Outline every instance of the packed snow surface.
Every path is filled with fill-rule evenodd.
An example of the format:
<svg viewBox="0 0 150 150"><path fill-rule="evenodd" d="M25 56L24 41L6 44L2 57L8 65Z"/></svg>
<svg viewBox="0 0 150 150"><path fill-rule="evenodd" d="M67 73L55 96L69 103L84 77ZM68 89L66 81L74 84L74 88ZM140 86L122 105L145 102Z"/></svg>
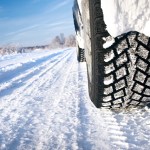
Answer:
<svg viewBox="0 0 150 150"><path fill-rule="evenodd" d="M150 113L149 109L137 110L132 110L129 112L113 112L108 110L96 109L90 100L88 95L86 63L78 63L76 59L76 48L70 48L66 49L52 51L48 50L36 51L31 53L10 55L11 56L1 56L0 59L0 150L78 150L125 150L129 149L134 150L149 150L150 146Z"/></svg>
<svg viewBox="0 0 150 150"><path fill-rule="evenodd" d="M137 31L146 35L150 37L150 29L149 31L150 23L150 0L101 0L101 4L104 16L104 20L107 26L107 29L110 34L114 37L130 31Z"/></svg>

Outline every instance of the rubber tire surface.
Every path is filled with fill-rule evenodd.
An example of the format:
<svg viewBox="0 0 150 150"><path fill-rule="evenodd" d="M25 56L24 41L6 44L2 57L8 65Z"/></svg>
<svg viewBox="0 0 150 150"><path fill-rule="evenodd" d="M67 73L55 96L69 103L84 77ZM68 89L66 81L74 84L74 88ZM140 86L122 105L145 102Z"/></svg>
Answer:
<svg viewBox="0 0 150 150"><path fill-rule="evenodd" d="M77 57L78 62L85 62L85 50L80 48L78 45L78 49L77 52L78 50L77 54L78 52Z"/></svg>
<svg viewBox="0 0 150 150"><path fill-rule="evenodd" d="M130 32L116 38L115 39L115 43L110 47L106 49L102 48L104 43L103 38L109 36L109 34L106 30L106 26L104 22L102 9L101 8L100 0L89 0L90 19L91 41L91 55L92 59L91 63L92 67L92 71L90 73L88 70L88 77L91 76L91 79L89 79L89 94L91 99L95 105L95 106L99 108L103 107L113 109L133 107L143 106L147 105L150 101L150 42L149 38L137 32Z"/></svg>
<svg viewBox="0 0 150 150"><path fill-rule="evenodd" d="M104 69L105 73L104 80L104 96L102 105L108 107L112 108L127 107L125 108L134 107L141 107L147 105L150 101L150 38L146 36L143 34L136 32L129 32L115 39L115 43L112 46L105 50L104 59Z"/></svg>

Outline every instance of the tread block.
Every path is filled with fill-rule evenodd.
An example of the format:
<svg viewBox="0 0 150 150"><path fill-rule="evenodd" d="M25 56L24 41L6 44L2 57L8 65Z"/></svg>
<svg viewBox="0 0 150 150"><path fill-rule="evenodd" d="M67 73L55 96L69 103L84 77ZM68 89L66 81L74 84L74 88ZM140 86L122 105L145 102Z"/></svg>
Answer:
<svg viewBox="0 0 150 150"><path fill-rule="evenodd" d="M114 94L114 98L116 99L121 98L125 96L125 94L123 90L122 90L118 91L118 92Z"/></svg>
<svg viewBox="0 0 150 150"><path fill-rule="evenodd" d="M113 93L113 89L112 86L108 86L110 87L104 89L104 95L108 95L112 93Z"/></svg>
<svg viewBox="0 0 150 150"><path fill-rule="evenodd" d="M114 82L114 78L113 75L111 75L109 76L104 78L104 85L109 85L113 83Z"/></svg>
<svg viewBox="0 0 150 150"><path fill-rule="evenodd" d="M144 71L145 72L148 66L148 64L141 59L138 59L137 63L136 64L137 68L138 68Z"/></svg>
<svg viewBox="0 0 150 150"><path fill-rule="evenodd" d="M141 45L138 47L137 53L138 55L145 59L147 59L149 54L149 51L146 49Z"/></svg>
<svg viewBox="0 0 150 150"><path fill-rule="evenodd" d="M127 75L126 68L125 67L121 67L120 69L116 71L116 78L119 79Z"/></svg>
<svg viewBox="0 0 150 150"><path fill-rule="evenodd" d="M115 89L118 90L119 90L126 87L126 84L124 79L121 80L115 84Z"/></svg>
<svg viewBox="0 0 150 150"><path fill-rule="evenodd" d="M147 76L140 71L137 71L136 75L135 73L135 79L133 80L138 81L144 84L145 80L146 80Z"/></svg>
<svg viewBox="0 0 150 150"><path fill-rule="evenodd" d="M123 35L125 36L118 37L116 43L109 48L107 48L107 52L104 55L105 69L105 73L104 84L109 86L104 88L104 94L105 96L103 100L105 103L109 102L109 107L111 101L111 107L114 108L121 107L125 105L125 107L131 107L144 106L144 104L149 103L150 103L150 65L149 61L150 57L150 52L149 48L146 44L150 43L150 39L146 36L137 32L130 32L130 33Z"/></svg>
<svg viewBox="0 0 150 150"><path fill-rule="evenodd" d="M124 50L129 48L128 44L126 40L126 39L122 41L116 46L117 52L118 54L122 53Z"/></svg>
<svg viewBox="0 0 150 150"><path fill-rule="evenodd" d="M116 64L118 67L123 65L124 64L128 62L127 54L126 53L122 54L116 61Z"/></svg>
<svg viewBox="0 0 150 150"><path fill-rule="evenodd" d="M107 66L105 66L105 74L108 74L114 71L115 69L114 65L115 64L111 63Z"/></svg>
<svg viewBox="0 0 150 150"><path fill-rule="evenodd" d="M104 61L107 62L111 61L114 57L115 59L115 55L113 50L111 50L105 54L104 57Z"/></svg>
<svg viewBox="0 0 150 150"><path fill-rule="evenodd" d="M145 45L147 45L149 40L149 38L143 34L141 33L140 33L137 38L137 40L141 42Z"/></svg>

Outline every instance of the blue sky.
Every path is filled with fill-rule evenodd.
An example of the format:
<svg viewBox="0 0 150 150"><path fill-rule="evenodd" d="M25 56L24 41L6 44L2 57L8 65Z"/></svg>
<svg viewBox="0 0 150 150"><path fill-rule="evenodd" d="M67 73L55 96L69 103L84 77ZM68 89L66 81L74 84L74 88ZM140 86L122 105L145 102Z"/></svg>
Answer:
<svg viewBox="0 0 150 150"><path fill-rule="evenodd" d="M54 37L60 33L64 33L66 36L70 34L74 34L72 15L72 10L73 0L0 0L0 47L4 45L11 44L18 44L22 46L26 46L39 45L48 44L51 40Z"/></svg>

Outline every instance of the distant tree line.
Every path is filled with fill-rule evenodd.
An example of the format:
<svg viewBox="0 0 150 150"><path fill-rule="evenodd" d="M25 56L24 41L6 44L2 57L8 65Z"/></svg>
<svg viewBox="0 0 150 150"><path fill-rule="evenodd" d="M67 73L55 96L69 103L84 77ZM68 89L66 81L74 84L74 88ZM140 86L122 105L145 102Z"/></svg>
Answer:
<svg viewBox="0 0 150 150"><path fill-rule="evenodd" d="M18 44L9 44L7 45L6 45L2 47L0 47L0 55L6 55L14 53L19 53L20 52L20 48Z"/></svg>
<svg viewBox="0 0 150 150"><path fill-rule="evenodd" d="M54 40L53 38L50 44L49 45L50 50L51 49L56 48L71 47L75 47L76 45L76 40L74 35L70 35L66 37L65 37L63 33L61 33L61 34L54 37Z"/></svg>
<svg viewBox="0 0 150 150"><path fill-rule="evenodd" d="M76 45L76 40L74 35L70 35L66 37L65 37L63 33L59 33L61 34L56 36L50 41L50 43L46 45L35 46L23 47L18 44L9 44L2 47L0 47L0 55L5 55L13 53L24 53L32 51L36 49L55 49L60 48L71 47L75 47Z"/></svg>

